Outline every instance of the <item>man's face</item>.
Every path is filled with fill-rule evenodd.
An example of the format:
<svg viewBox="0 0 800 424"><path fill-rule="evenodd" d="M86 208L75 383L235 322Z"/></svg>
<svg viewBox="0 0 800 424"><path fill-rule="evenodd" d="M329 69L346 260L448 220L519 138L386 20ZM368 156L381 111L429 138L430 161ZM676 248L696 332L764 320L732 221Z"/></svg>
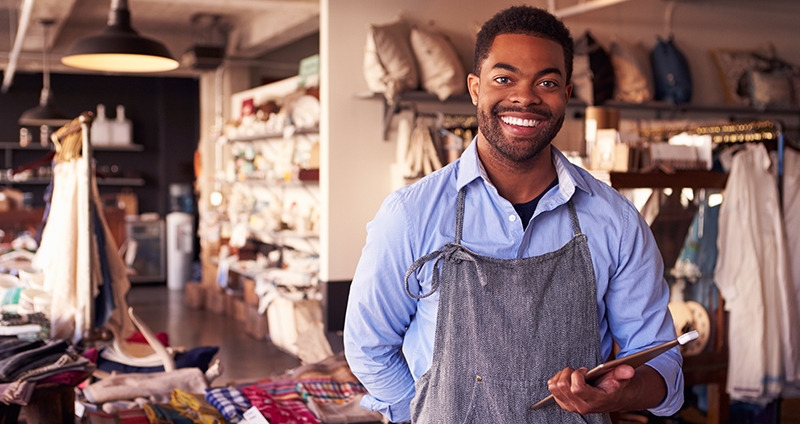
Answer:
<svg viewBox="0 0 800 424"><path fill-rule="evenodd" d="M534 36L517 34L503 34L496 37L487 58L481 66L481 76L469 74L468 85L471 97L476 104L479 129L493 153L516 163L524 163L535 157L550 143L560 129L564 119L565 107L573 87L566 83L565 62L561 45L553 41Z"/></svg>

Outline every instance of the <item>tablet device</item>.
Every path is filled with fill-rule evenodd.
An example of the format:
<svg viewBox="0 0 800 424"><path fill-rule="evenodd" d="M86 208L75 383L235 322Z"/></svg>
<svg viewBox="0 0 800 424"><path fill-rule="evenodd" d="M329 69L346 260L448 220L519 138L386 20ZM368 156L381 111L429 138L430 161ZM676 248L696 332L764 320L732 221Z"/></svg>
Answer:
<svg viewBox="0 0 800 424"><path fill-rule="evenodd" d="M585 377L586 383L591 383L612 370L617 366L622 364L631 365L634 369L676 346L685 344L698 338L699 334L695 329L680 336L676 339L644 350L631 355L606 362L588 371ZM533 405L530 409L537 409L556 402L552 394Z"/></svg>

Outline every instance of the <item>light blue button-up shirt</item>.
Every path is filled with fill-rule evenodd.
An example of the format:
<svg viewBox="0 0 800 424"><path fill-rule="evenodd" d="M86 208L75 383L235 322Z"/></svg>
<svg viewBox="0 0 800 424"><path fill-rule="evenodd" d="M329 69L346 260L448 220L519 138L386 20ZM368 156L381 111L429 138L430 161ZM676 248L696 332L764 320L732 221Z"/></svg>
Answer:
<svg viewBox="0 0 800 424"><path fill-rule="evenodd" d="M601 354L605 358L610 355L614 340L620 347L619 358L676 338L667 306L669 294L664 278L663 261L649 228L633 205L612 188L572 164L554 147L552 157L559 183L542 197L525 231L512 204L498 194L481 166L474 141L458 160L412 185L397 190L386 199L374 219L367 225L368 235L350 290L344 333L345 354L352 370L369 391L360 404L368 410L380 411L393 422L410 420L410 402L415 393L414 382L431 367L439 292L417 301L406 294L404 275L414 261L454 240L458 190L466 186L465 212L462 244L478 254L507 259L536 256L557 250L574 237L566 201L573 198L582 230L587 236L597 284L597 309ZM658 415L671 415L678 411L683 401L682 357L677 347L647 363L664 377L668 393L664 401L650 412ZM411 293L427 293L431 290L432 261L408 278Z"/></svg>

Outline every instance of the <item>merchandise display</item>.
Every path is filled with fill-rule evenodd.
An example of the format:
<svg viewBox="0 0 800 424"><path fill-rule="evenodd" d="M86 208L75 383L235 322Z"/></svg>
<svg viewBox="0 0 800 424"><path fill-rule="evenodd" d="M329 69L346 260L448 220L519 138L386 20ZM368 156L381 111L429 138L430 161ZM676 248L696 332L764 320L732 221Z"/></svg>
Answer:
<svg viewBox="0 0 800 424"><path fill-rule="evenodd" d="M64 111L92 110L87 128L76 120L59 129L31 124L24 128L18 117L42 86L50 87L50 70L35 52L64 51L95 5L50 11L47 2L10 2L0 10L12 17L0 115L0 422L15 422L17 415L31 423L389 423L407 418L391 415L409 405L391 402L397 391L426 393L413 407L442 413L430 422L448 421L451 403L473 415L519 403L521 414L548 414L530 406L549 395L539 362L542 348L549 352L583 339L573 351L588 368L653 346L654 328L627 333L637 292L609 283L627 271L599 265L592 278L609 278L605 292L585 291L577 278L563 277L577 268L571 258L546 282L582 295L561 296L546 306L570 316L491 315L486 324L502 329L474 339L463 321L455 321L463 311L500 310L496 298L513 299L514 308L527 297L529 280L520 279L520 290L481 298L480 291L441 289L459 272L460 284L476 269L485 290L505 290L517 282L501 272L482 275L484 264L446 253L410 271L433 239L444 246L456 239L443 234L458 227L459 241L477 255L509 248L508 261L551 254L567 245L555 241L568 225L548 227L557 218L580 222L572 237L586 236L591 261L626 252L663 263L663 299L670 292L659 340L698 333L668 357L678 363L681 384L662 368L671 422L790 422L800 404L800 50L792 42L791 19L800 12L794 2L552 0L534 6L546 9L566 25L573 42L569 93L555 109L539 96L539 105L519 106L520 97L548 86L561 93L561 71L556 78L542 70L528 92L514 82L529 69L513 69L524 49L514 49L483 84L480 102L467 92L479 30L491 11L513 4L470 2L189 1L156 8L135 18L173 49L187 46L180 67L171 74L116 75L116 72L63 72L52 75ZM499 118L495 131L539 135L546 126L558 151L557 189L529 211L502 195L500 179L477 152L486 119ZM444 211L429 216L391 199L418 192L409 187L421 180L430 187L453 168L458 185L473 175L494 206L478 210L474 191L465 196L461 217L458 198L420 190L418 207ZM551 203L554 194L574 202L572 191L623 194L645 220L632 233L609 223L627 214ZM375 363L347 363L340 349L347 337L397 345L378 317L384 318L403 339L396 355L375 354ZM31 32L30 24L53 11L58 31L43 40ZM559 180L572 163L599 182L588 188ZM574 321L582 328L555 342L540 336L548 328ZM439 321L434 303L445 297L454 322L429 338ZM354 300L364 297L358 321L375 332L344 330ZM404 358L411 373L362 379L369 392L352 371L376 376ZM652 410L623 414L618 422L662 422ZM417 280L427 289L428 279L442 286L411 307ZM472 344L503 345L496 357L473 355ZM374 273L375 291L364 290L362 254ZM469 378L431 377L434 347L442 376L475 371ZM206 34L183 32L207 17L216 23ZM504 397L496 379L523 379ZM509 320L535 323L506 337ZM371 242L387 239L380 257L367 255ZM561 357L547 354L540 362L563 368ZM509 245L521 220L523 244ZM475 158L474 174L463 174L465 163ZM580 314L597 310L598 326ZM194 14L213 2L214 15Z"/></svg>

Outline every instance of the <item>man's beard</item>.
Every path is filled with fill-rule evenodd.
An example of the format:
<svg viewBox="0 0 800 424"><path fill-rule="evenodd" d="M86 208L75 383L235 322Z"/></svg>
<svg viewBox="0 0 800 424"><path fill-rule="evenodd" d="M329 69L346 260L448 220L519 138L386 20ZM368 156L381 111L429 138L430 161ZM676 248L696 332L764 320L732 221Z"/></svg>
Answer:
<svg viewBox="0 0 800 424"><path fill-rule="evenodd" d="M479 109L477 115L479 130L487 141L501 156L510 161L521 164L529 161L537 156L555 137L562 127L564 120L564 114L554 121L551 110L544 108L502 108L496 103L492 108L490 113L486 113L483 109ZM511 112L534 113L544 118L537 128L538 134L532 137L523 138L507 136L502 129L499 114L505 112Z"/></svg>

